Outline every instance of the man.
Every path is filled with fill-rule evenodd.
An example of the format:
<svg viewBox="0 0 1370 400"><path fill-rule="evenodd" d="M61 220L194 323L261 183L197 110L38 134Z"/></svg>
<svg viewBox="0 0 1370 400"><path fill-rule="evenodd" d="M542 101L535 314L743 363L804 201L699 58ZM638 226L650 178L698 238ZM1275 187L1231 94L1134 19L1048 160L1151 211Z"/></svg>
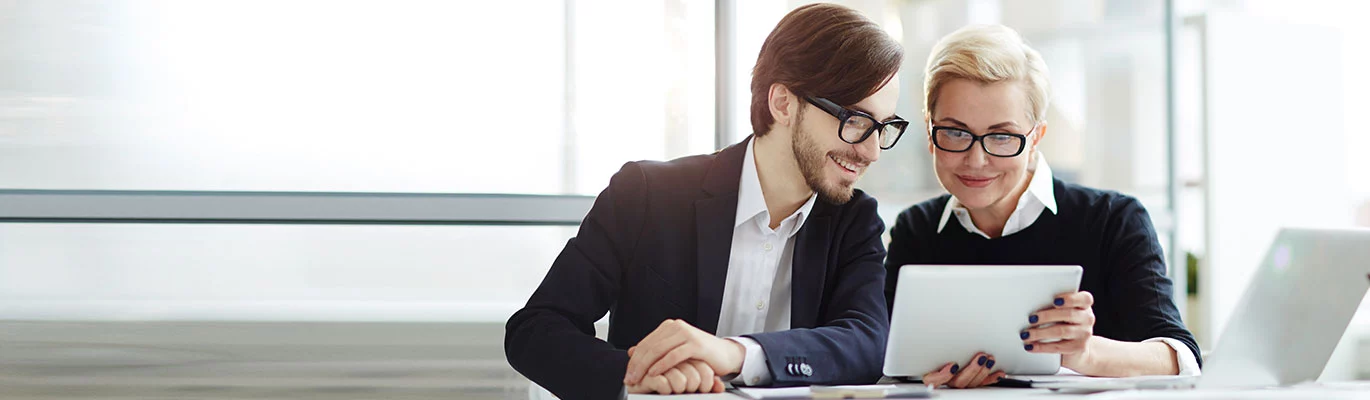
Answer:
<svg viewBox="0 0 1370 400"><path fill-rule="evenodd" d="M880 378L888 325L883 292L883 224L876 213L876 200L852 187L868 166L900 137L908 123L893 115L900 85L896 73L902 61L902 48L877 25L849 8L828 4L800 6L782 19L763 45L753 73L751 115L754 135L717 153L661 162L629 162L616 173L525 307L513 315L507 325L505 352L512 367L561 398L615 398L622 393L722 392L724 380L745 385L869 384ZM595 339L593 323L611 310L608 342Z"/></svg>

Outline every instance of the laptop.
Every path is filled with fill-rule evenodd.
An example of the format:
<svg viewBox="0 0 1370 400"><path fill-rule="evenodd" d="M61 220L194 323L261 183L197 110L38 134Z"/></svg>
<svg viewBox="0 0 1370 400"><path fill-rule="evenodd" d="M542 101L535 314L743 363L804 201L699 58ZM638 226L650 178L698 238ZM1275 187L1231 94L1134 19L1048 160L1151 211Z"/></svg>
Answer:
<svg viewBox="0 0 1370 400"><path fill-rule="evenodd" d="M1239 302L1230 322L1221 335L1216 348L1205 360L1202 376L1196 378L1199 388L1221 388L1285 386L1318 379L1370 286L1370 229L1310 229L1284 228L1279 232ZM1056 382L1033 382L1033 387L1082 390L1094 389L1101 390L1139 388L1175 388L1195 385L1195 377L1156 377L1152 379L1139 378L1072 380Z"/></svg>

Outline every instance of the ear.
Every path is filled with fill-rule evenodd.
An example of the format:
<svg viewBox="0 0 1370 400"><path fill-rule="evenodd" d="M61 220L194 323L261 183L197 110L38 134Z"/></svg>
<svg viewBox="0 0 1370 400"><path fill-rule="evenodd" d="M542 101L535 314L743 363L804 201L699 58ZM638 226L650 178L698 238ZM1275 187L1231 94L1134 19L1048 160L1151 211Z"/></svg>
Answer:
<svg viewBox="0 0 1370 400"><path fill-rule="evenodd" d="M1033 138L1031 144L1029 158L1030 162L1036 162L1036 158L1038 152L1037 148L1040 142L1047 133L1047 123L1043 121L1037 125L1037 134Z"/></svg>
<svg viewBox="0 0 1370 400"><path fill-rule="evenodd" d="M1046 136L1047 132L1047 122L1043 121L1039 123L1037 135L1034 138L1032 144L1033 149L1035 150L1041 140Z"/></svg>
<svg viewBox="0 0 1370 400"><path fill-rule="evenodd" d="M922 129L924 129L926 134L927 144L927 149L930 155L935 155L935 149L932 136L931 114L925 113L923 121L923 125Z"/></svg>
<svg viewBox="0 0 1370 400"><path fill-rule="evenodd" d="M783 84L776 83L771 85L768 94L768 108L776 124L788 127L792 125L794 118L797 113L797 101L791 91Z"/></svg>

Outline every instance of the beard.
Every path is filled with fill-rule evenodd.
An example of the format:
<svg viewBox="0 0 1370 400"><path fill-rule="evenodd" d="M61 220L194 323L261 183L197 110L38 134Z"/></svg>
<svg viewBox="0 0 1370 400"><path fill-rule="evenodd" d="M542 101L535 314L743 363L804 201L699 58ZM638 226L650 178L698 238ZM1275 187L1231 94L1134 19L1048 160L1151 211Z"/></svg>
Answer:
<svg viewBox="0 0 1370 400"><path fill-rule="evenodd" d="M793 134L792 145L795 159L808 186L818 195L819 199L832 204L841 205L850 201L853 196L854 182L830 182L825 179L825 169L831 161L828 156L833 152L824 152L813 139L812 135L803 129L802 118L797 120L795 126L799 128ZM837 156L850 160L862 160L860 156L854 153L844 153Z"/></svg>

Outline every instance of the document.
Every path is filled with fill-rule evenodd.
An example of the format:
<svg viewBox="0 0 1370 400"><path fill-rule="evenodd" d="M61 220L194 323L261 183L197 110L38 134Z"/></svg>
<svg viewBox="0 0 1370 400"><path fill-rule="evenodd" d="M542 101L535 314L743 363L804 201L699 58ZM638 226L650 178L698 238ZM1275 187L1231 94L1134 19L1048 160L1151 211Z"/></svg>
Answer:
<svg viewBox="0 0 1370 400"><path fill-rule="evenodd" d="M930 398L933 390L927 386L915 385L903 385L899 386L886 384L887 385L860 385L775 388L739 388L735 389L739 394L752 399L849 399L872 398Z"/></svg>

